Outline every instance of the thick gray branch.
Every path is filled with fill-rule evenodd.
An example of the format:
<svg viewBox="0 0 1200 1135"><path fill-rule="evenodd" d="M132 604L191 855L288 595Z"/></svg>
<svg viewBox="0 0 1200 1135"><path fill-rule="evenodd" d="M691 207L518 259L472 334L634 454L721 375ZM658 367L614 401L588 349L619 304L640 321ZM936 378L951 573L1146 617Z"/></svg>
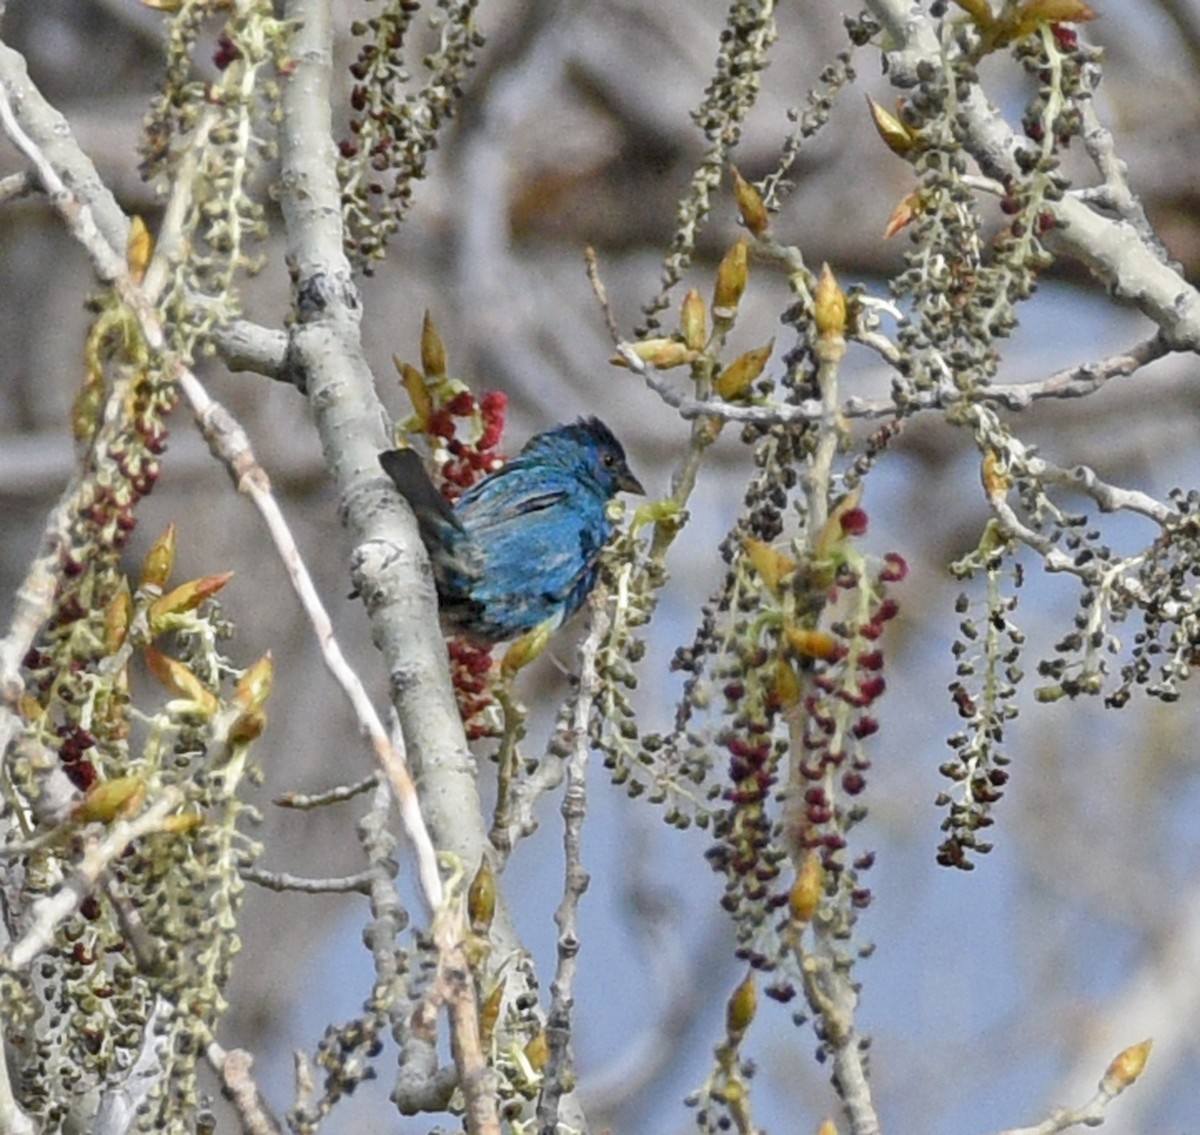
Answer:
<svg viewBox="0 0 1200 1135"><path fill-rule="evenodd" d="M288 345L288 363L306 385L328 468L338 488L342 519L353 537L355 578L372 620L374 639L387 659L393 696L434 843L473 867L488 847L471 759L452 692L444 642L438 626L434 589L414 522L378 467L377 454L390 444L388 424L361 347L359 298L343 248L340 198L333 141L329 89L332 34L328 3L317 0L292 0L286 11L298 28L294 44L295 69L284 82L281 139L281 203L286 227L289 259L295 270L296 321Z"/></svg>

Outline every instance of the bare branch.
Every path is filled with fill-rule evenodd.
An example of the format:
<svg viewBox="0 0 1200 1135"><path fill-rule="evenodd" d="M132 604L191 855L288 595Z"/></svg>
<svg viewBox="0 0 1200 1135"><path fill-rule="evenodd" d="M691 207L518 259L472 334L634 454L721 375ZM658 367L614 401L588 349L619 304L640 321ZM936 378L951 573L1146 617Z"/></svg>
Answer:
<svg viewBox="0 0 1200 1135"><path fill-rule="evenodd" d="M589 753L589 725L601 684L596 665L598 650L610 627L606 594L602 588L592 593L590 606L592 625L579 650L579 690L574 705L572 749L565 763L566 787L562 803L564 859L564 890L555 918L558 929L556 974L551 984L551 1004L545 1025L549 1052L536 1116L543 1135L555 1135L559 1128L559 1107L571 1068L573 993L580 946L578 918L580 902L590 880L582 860L582 828L586 813L586 775Z"/></svg>
<svg viewBox="0 0 1200 1135"><path fill-rule="evenodd" d="M217 329L213 336L213 342L220 356L230 370L252 372L280 381L294 382L286 365L287 333L256 325L246 320L236 320Z"/></svg>
<svg viewBox="0 0 1200 1135"><path fill-rule="evenodd" d="M988 385L974 392L971 400L983 405L994 404L1018 412L1040 400L1076 398L1095 393L1113 378L1126 377L1170 353L1171 348L1163 335L1157 334L1116 355L1060 370L1038 382ZM708 417L727 422L748 422L762 425L814 423L820 420L824 412L820 401L813 399L794 404L736 404L714 399L700 400L686 395L662 372L638 356L630 343L618 341L617 352L631 371L641 377L649 388L686 420ZM901 411L893 399L868 399L852 396L843 401L839 411L846 419L881 419L901 416ZM925 411L942 411L966 401L960 391L940 388L934 391L920 391L902 408L905 416Z"/></svg>
<svg viewBox="0 0 1200 1135"><path fill-rule="evenodd" d="M293 892L309 894L332 893L369 893L374 875L372 871L364 871L351 876L319 878L300 877L286 872L270 872L254 868L242 868L239 873L243 880L276 892Z"/></svg>
<svg viewBox="0 0 1200 1135"><path fill-rule="evenodd" d="M1084 203L1068 195L1060 201L1046 203L1057 223L1046 239L1053 248L1088 268L1114 295L1133 303L1156 323L1173 349L1200 351L1200 293L1188 283L1177 267L1163 262L1158 248L1127 224L1101 216ZM942 70L943 62L931 22L904 0L868 0L867 7L892 36L892 49L888 52L889 72L895 85L903 87L918 83L917 69ZM973 85L959 102L959 113L966 132L967 147L985 175L999 180L1019 176L1016 136L981 88Z"/></svg>
<svg viewBox="0 0 1200 1135"><path fill-rule="evenodd" d="M249 1053L242 1049L226 1050L214 1041L204 1049L207 1060L220 1079L225 1096L233 1105L245 1135L282 1135L283 1127L270 1112L256 1083L251 1074L253 1060Z"/></svg>
<svg viewBox="0 0 1200 1135"><path fill-rule="evenodd" d="M423 785L438 846L454 852L460 863L478 863L488 846L464 731L453 699L446 652L437 619L435 597L413 517L380 475L376 456L387 444L386 420L363 356L359 334L360 304L344 249L340 190L332 134L331 80L332 14L329 0L288 0L283 13L297 30L292 46L295 68L282 87L281 200L295 280L295 319L289 352L302 372L330 470L341 493L344 519L356 543L355 581L374 624L375 638L389 664L395 706L405 741ZM474 986L465 952L462 911L442 907L440 881L434 873L422 886L437 886L433 934L453 991L448 1001L452 1044L471 1135L489 1135L500 1130L491 1078L480 1048ZM420 821L420 832L428 840L420 804L405 771L405 795L399 797L405 827ZM500 919L497 931L512 941L512 928Z"/></svg>
<svg viewBox="0 0 1200 1135"><path fill-rule="evenodd" d="M0 178L0 205L31 195L37 191L38 184L35 178L30 172L26 171Z"/></svg>
<svg viewBox="0 0 1200 1135"><path fill-rule="evenodd" d="M1093 1128L1102 1124L1107 1117L1107 1109L1110 1103L1140 1077L1152 1044L1147 1041L1125 1048L1112 1060L1100 1081L1095 1095L1080 1107L1057 1109L1038 1125L1005 1130L998 1135L1053 1135L1077 1126Z"/></svg>
<svg viewBox="0 0 1200 1135"><path fill-rule="evenodd" d="M374 789L378 783L378 773L373 773L361 780L349 785L340 785L321 793L306 794L288 793L272 801L278 806L303 811L347 801L357 796Z"/></svg>

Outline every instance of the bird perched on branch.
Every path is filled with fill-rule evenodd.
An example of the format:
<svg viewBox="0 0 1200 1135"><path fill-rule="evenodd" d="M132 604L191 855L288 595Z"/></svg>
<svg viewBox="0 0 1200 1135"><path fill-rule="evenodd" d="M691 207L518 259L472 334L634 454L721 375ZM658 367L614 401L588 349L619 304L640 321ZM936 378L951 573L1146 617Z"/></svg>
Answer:
<svg viewBox="0 0 1200 1135"><path fill-rule="evenodd" d="M593 416L534 435L517 457L471 487L451 507L431 481L419 456L411 449L394 449L380 454L380 463L414 511L433 569L443 618L454 630L480 642L500 642L544 626L554 629L577 611L596 583L601 549L613 532L606 505L620 491L643 494L643 487L629 469L622 446L603 422Z"/></svg>

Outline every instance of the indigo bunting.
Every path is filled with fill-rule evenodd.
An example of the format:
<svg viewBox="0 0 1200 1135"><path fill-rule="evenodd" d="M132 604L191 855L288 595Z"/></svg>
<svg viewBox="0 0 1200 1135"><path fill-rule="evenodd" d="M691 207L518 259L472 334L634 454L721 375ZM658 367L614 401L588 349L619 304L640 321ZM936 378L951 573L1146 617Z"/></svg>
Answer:
<svg viewBox="0 0 1200 1135"><path fill-rule="evenodd" d="M597 581L600 552L613 531L605 506L620 491L645 492L628 467L623 448L605 424L593 416L534 435L516 458L472 486L451 506L433 484L414 450L391 450L380 454L380 463L413 509L432 565L443 619L457 632L482 642L500 642L547 624L553 630L578 610Z"/></svg>

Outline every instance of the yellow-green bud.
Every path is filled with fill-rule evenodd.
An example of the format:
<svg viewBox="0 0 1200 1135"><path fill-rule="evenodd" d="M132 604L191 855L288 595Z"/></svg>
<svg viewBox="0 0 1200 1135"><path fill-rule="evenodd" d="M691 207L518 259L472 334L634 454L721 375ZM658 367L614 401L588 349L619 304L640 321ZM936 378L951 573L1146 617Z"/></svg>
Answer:
<svg viewBox="0 0 1200 1135"><path fill-rule="evenodd" d="M823 871L819 856L815 851L811 850L805 853L795 881L789 893L789 911L793 920L800 925L805 925L811 920L816 911L823 893L824 886Z"/></svg>
<svg viewBox="0 0 1200 1135"><path fill-rule="evenodd" d="M1149 1038L1139 1043L1128 1047L1118 1054L1110 1064L1099 1085L1101 1091L1110 1098L1119 1094L1134 1083L1142 1075L1154 1042Z"/></svg>
<svg viewBox="0 0 1200 1135"><path fill-rule="evenodd" d="M447 374L447 357L444 344L430 313L427 309L424 316L421 337L421 350L422 368L426 378L438 378Z"/></svg>
<svg viewBox="0 0 1200 1135"><path fill-rule="evenodd" d="M235 576L233 571L210 575L186 582L154 601L147 612L151 633L155 635L163 631L170 617L194 609L206 600L220 591Z"/></svg>
<svg viewBox="0 0 1200 1135"><path fill-rule="evenodd" d="M748 282L748 243L743 239L736 242L725 255L718 268L714 289L712 311L714 319L729 321L733 319Z"/></svg>
<svg viewBox="0 0 1200 1135"><path fill-rule="evenodd" d="M761 374L773 349L773 339L766 344L744 353L732 362L716 379L714 389L718 396L727 401L732 401L747 394L753 384Z"/></svg>
<svg viewBox="0 0 1200 1135"><path fill-rule="evenodd" d="M143 562L139 579L139 587L151 587L161 589L169 578L174 565L177 543L177 534L175 525L171 522L149 550Z"/></svg>
<svg viewBox="0 0 1200 1135"><path fill-rule="evenodd" d="M749 972L730 997L726 1009L726 1033L733 1042L739 1040L753 1021L757 1007L757 991L753 972Z"/></svg>
<svg viewBox="0 0 1200 1135"><path fill-rule="evenodd" d="M680 328L685 345L691 350L697 352L702 351L708 339L707 322L707 314L704 302L698 290L692 288L686 293L681 306Z"/></svg>
<svg viewBox="0 0 1200 1135"><path fill-rule="evenodd" d="M740 172L735 166L731 168L735 197L741 217L747 228L754 236L761 236L766 231L769 221L769 215L762 197L757 188L743 178Z"/></svg>
<svg viewBox="0 0 1200 1135"><path fill-rule="evenodd" d="M488 857L484 856L468 890L467 901L467 908L472 930L477 934L486 935L490 929L495 912L496 896L495 876Z"/></svg>

